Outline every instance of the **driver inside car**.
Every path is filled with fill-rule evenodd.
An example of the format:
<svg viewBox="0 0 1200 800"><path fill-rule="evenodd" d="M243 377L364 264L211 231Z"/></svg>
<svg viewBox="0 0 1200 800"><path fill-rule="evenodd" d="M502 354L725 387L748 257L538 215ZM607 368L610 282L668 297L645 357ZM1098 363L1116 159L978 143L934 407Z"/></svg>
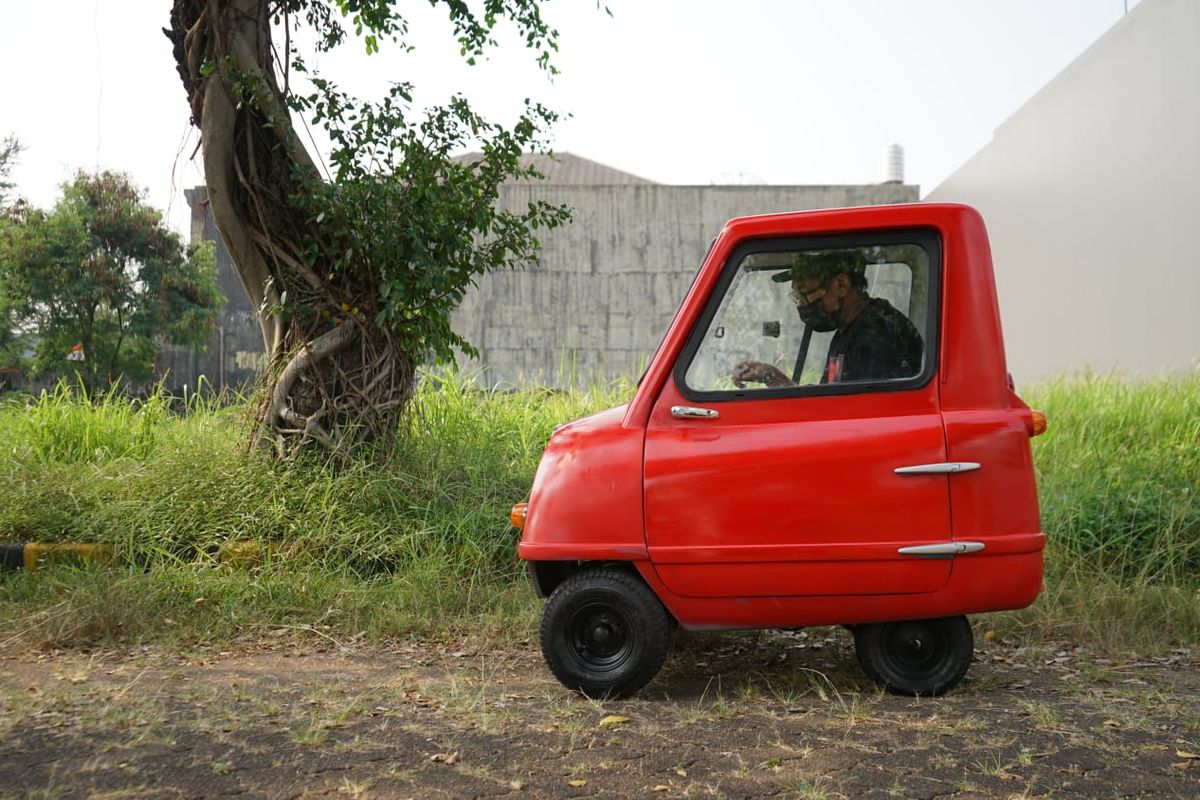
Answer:
<svg viewBox="0 0 1200 800"><path fill-rule="evenodd" d="M867 291L866 266L859 251L843 250L797 254L790 268L771 277L777 283L790 282L792 298L803 322L813 330L820 332L835 331L830 342L820 384L909 378L918 374L922 367L923 340L912 322L885 299L870 296ZM734 366L731 377L739 389L747 383L761 383L770 388L794 386L793 381L777 367L760 361L745 359Z"/></svg>

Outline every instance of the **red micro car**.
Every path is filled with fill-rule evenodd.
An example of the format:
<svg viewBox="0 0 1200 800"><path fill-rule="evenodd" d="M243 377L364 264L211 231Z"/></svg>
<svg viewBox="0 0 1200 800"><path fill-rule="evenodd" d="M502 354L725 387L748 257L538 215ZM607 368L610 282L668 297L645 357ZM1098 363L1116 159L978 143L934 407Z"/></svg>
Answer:
<svg viewBox="0 0 1200 800"><path fill-rule="evenodd" d="M1043 583L1043 546L1029 438L1045 429L1045 418L1018 398L1007 372L987 233L979 213L959 204L910 204L735 218L719 234L629 403L559 427L546 447L527 503L514 506L512 520L523 531L519 547L539 596L548 597L539 637L548 666L564 685L591 695L627 696L651 681L665 660L672 629L792 628L839 623L853 630L858 658L867 675L897 693L934 695L956 686L972 662L973 638L965 614L1027 607Z"/></svg>

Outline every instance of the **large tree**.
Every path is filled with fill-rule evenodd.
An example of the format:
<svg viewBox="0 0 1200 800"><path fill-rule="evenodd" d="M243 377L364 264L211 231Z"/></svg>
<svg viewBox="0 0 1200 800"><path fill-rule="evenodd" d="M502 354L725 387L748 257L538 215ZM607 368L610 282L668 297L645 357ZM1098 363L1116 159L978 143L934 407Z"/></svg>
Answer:
<svg viewBox="0 0 1200 800"><path fill-rule="evenodd" d="M220 301L211 244L186 250L178 235L164 225L160 212L148 206L126 176L108 171L92 175L81 173L63 187L62 197L49 212L20 203L8 211L0 235L0 308L10 308L20 331L35 348L34 373L77 373L89 391L104 388L121 379L137 383L153 377L155 358L162 344L175 344L201 349L212 331Z"/></svg>
<svg viewBox="0 0 1200 800"><path fill-rule="evenodd" d="M15 304L4 273L0 269L0 369L15 367L21 364L23 354ZM15 185L9 178L11 170L15 165L23 146L15 136L8 135L0 143L0 237L4 236L4 232L18 213L9 206L9 194ZM1 386L4 379L0 379Z"/></svg>
<svg viewBox="0 0 1200 800"><path fill-rule="evenodd" d="M13 135L8 135L0 143L0 212L8 205L8 195L15 185L10 181L9 177L11 170L16 164L20 153L23 149L22 143Z"/></svg>
<svg viewBox="0 0 1200 800"><path fill-rule="evenodd" d="M216 223L258 316L270 365L260 416L264 438L283 454L317 443L340 451L392 431L414 385L415 368L429 358L451 359L455 350L474 351L451 329L449 315L478 274L531 261L538 251L537 228L557 226L567 218L567 209L537 202L515 213L497 209L498 187L506 178L536 175L518 161L522 151L544 149L543 134L555 115L532 103L510 129L483 120L460 95L419 115L412 110L412 84L399 82L380 100L358 101L309 69L296 44L298 26L315 36L317 51L327 51L356 36L370 54L382 45L408 48L408 23L388 0L174 0L169 31L195 124L200 130L209 203ZM540 17L539 0L432 0L447 12L463 55L471 62L493 44L494 26L507 18L547 70L557 34ZM297 117L324 128L331 142L327 175L296 132ZM457 160L451 155L472 146L482 154L472 161Z"/></svg>

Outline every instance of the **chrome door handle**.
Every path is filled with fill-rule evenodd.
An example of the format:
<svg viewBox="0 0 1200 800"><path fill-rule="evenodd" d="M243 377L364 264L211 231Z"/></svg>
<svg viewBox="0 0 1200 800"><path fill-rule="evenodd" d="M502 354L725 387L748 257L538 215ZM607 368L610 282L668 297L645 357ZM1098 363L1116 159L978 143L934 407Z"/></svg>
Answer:
<svg viewBox="0 0 1200 800"><path fill-rule="evenodd" d="M715 419L719 417L719 412L714 409L686 406L673 406L671 409L671 414L674 418L685 419L690 418Z"/></svg>
<svg viewBox="0 0 1200 800"><path fill-rule="evenodd" d="M984 543L978 542L968 542L964 541L902 547L897 550L901 555L909 555L937 559L947 559L959 554L968 554L982 551L985 547Z"/></svg>
<svg viewBox="0 0 1200 800"><path fill-rule="evenodd" d="M935 463L907 466L894 469L894 474L907 475L940 474L953 474L978 470L982 467L979 462L940 462Z"/></svg>

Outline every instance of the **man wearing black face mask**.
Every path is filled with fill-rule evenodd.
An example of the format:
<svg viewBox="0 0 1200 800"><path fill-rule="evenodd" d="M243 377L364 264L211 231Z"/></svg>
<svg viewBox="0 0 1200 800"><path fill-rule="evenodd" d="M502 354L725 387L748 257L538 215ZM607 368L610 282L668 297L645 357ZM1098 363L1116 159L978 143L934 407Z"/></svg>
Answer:
<svg viewBox="0 0 1200 800"><path fill-rule="evenodd" d="M919 373L922 365L923 340L911 321L884 299L870 297L866 290L865 266L855 251L834 251L799 255L793 268L772 277L775 282L791 281L793 299L805 324L816 331L836 331L831 340L821 381L825 384L870 380L884 380L911 377ZM790 379L775 366L756 361L743 361L734 367L732 377L739 389L746 382L764 383L768 387L793 386Z"/></svg>

